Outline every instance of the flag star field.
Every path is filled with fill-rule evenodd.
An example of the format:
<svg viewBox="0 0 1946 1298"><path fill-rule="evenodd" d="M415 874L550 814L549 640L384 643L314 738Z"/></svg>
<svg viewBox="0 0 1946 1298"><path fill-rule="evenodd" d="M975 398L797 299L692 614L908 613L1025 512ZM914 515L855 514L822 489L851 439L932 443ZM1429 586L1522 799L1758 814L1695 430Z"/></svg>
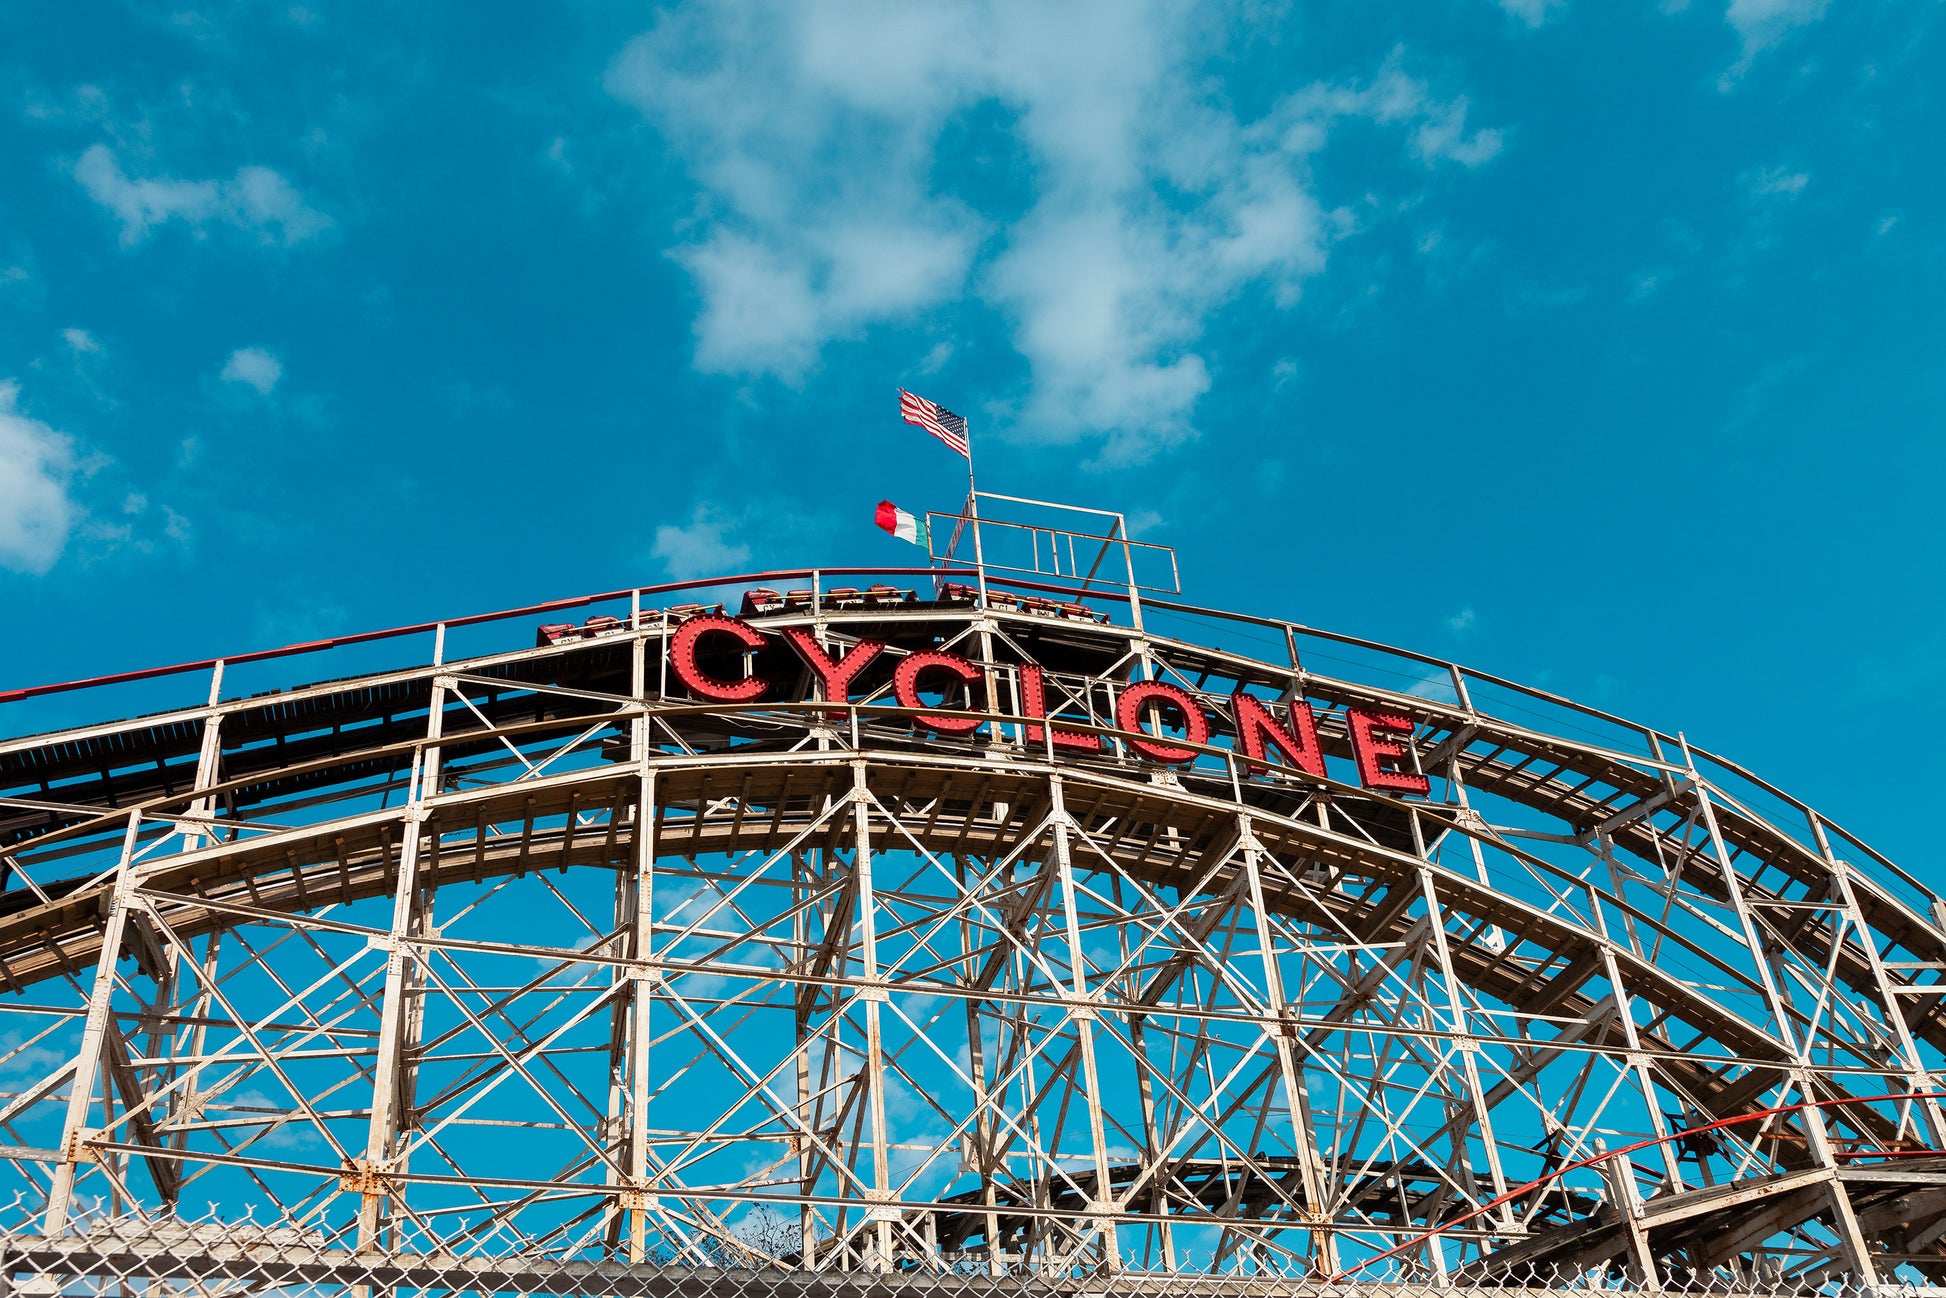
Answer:
<svg viewBox="0 0 1946 1298"><path fill-rule="evenodd" d="M1746 764L1855 828L1936 888L1946 881L1928 831L1943 803L1923 737L1945 728L1946 248L1946 8L1931 0L1438 0L1424 4L869 3L514 6L79 1L0 6L0 688L65 680L716 572L915 562L895 518L958 509L968 466L950 440L968 438L982 489L1124 511L1139 538L1176 547L1190 602L1295 620L1446 656L1674 731ZM90 721L55 702L2 717L8 733ZM938 428L915 423L899 392L920 394Z"/></svg>

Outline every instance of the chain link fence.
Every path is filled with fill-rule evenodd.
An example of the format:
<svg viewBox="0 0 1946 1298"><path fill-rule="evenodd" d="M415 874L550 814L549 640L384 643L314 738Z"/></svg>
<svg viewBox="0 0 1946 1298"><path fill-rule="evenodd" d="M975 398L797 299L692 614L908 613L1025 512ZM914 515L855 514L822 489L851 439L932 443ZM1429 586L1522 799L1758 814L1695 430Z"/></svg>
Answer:
<svg viewBox="0 0 1946 1298"><path fill-rule="evenodd" d="M1883 1284L1868 1288L1837 1278L1811 1284L1780 1274L1718 1273L1645 1283L1615 1268L1569 1273L1539 1269L1481 1284L1402 1268L1354 1283L1335 1283L1236 1258L1222 1271L1155 1271L1125 1266L971 1261L950 1269L806 1270L750 1265L750 1259L722 1250L707 1264L688 1265L660 1259L637 1265L571 1250L483 1237L435 1238L415 1222L396 1223L385 1246L359 1248L350 1227L334 1232L285 1223L266 1225L245 1221L161 1219L99 1215L75 1221L64 1234L47 1236L18 1207L10 1228L0 1231L0 1295L244 1295L451 1296L574 1295L656 1298L1453 1298L1457 1295L1638 1294L1845 1298L1946 1298L1946 1287Z"/></svg>

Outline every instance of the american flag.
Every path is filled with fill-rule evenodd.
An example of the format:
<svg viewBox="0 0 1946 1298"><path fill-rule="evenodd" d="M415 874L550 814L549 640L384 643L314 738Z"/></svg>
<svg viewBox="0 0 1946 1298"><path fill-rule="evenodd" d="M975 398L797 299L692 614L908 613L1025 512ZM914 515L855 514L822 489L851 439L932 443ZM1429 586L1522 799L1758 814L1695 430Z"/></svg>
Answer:
<svg viewBox="0 0 1946 1298"><path fill-rule="evenodd" d="M901 415L905 422L921 427L970 461L970 448L964 419L932 402L900 388L899 392Z"/></svg>

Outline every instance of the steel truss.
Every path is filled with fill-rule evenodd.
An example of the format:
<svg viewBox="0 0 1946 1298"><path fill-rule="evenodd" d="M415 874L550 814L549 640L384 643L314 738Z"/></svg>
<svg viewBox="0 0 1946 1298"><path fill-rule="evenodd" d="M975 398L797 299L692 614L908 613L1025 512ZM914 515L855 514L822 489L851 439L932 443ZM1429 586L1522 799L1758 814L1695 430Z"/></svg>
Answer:
<svg viewBox="0 0 1946 1298"><path fill-rule="evenodd" d="M1541 1267L1665 1283L1722 1273L1816 1282L1946 1276L1946 1130L1933 1079L1946 1043L1946 940L1925 890L1797 802L1675 739L1439 663L1285 625L1154 605L1148 628L1055 620L996 599L987 606L816 607L753 618L764 630L803 626L834 652L869 636L893 647L849 701L696 704L673 686L663 653L675 619L644 614L613 634L226 701L218 677L207 706L0 744L8 852L0 913L0 1154L39 1232L54 1239L221 1206L374 1251L434 1238L454 1256L845 1270L1254 1270L1491 1283ZM1319 712L1332 778L1240 761L1222 718L1233 690L1408 715L1429 797L1374 795L1352 776L1342 712ZM1204 699L1220 731L1190 764L1168 768L1135 756L1111 722L1120 686L1168 680ZM982 664L985 681L956 703L991 719L976 737L930 736L889 698L890 662L942 646ZM1064 719L1109 739L1098 757L1027 742L1020 664L1041 663ZM814 697L794 659L762 651L765 673ZM1363 664L1302 662L1301 642L1357 651Z"/></svg>

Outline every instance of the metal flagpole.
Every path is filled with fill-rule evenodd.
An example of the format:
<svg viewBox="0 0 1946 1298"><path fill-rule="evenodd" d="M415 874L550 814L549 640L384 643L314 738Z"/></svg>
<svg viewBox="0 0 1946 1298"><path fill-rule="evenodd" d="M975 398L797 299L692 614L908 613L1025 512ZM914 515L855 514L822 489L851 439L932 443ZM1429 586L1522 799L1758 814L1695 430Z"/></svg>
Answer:
<svg viewBox="0 0 1946 1298"><path fill-rule="evenodd" d="M975 553L977 587L980 607L984 610L987 606L987 588L973 464L971 453L970 425L966 425L963 434L967 448L965 457L967 462L969 489L965 512L972 524Z"/></svg>
<svg viewBox="0 0 1946 1298"><path fill-rule="evenodd" d="M979 643L983 667L982 672L987 709L991 712L1000 712L999 685L992 664L994 659L988 593L977 501L977 492L971 452L970 426L962 422L962 432L965 443L969 485L965 513L972 523L980 617ZM993 732L996 739L1000 736L1000 727L995 726Z"/></svg>

